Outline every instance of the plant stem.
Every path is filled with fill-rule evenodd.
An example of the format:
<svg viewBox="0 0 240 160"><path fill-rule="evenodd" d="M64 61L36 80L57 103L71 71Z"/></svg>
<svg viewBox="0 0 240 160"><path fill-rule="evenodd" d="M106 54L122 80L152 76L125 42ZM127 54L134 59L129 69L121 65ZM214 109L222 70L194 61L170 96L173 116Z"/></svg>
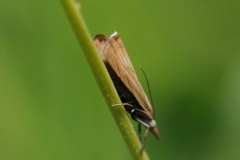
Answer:
<svg viewBox="0 0 240 160"><path fill-rule="evenodd" d="M113 104L121 104L120 99L114 87L113 83L105 66L102 60L99 55L97 50L93 42L93 40L89 32L82 16L78 9L79 5L73 0L60 0L61 3L70 22L75 33L79 43L82 49L96 80L103 95L115 120L120 131L132 155L135 160L148 160L148 156L144 151L142 155L140 155L141 147L142 147L137 135L129 119L126 114L126 112L122 106L112 107Z"/></svg>

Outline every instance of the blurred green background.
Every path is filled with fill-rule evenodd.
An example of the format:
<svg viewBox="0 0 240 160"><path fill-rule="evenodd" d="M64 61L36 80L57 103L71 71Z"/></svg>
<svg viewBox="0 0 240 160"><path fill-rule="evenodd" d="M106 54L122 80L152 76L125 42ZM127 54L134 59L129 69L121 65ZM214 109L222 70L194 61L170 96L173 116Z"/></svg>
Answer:
<svg viewBox="0 0 240 160"><path fill-rule="evenodd" d="M240 158L240 42L240 1L234 0L226 1L178 1L114 0L110 1L104 0L81 0L81 9L92 36L101 33L109 35L117 30L121 35L143 87L147 90L146 82L139 66L143 67L149 79L155 107L158 126L163 138L161 142L158 141L150 134L146 143L146 150L152 160L166 159L171 160L181 159L210 160L222 160L231 159L235 160ZM88 66L82 55L83 54L62 7L59 1L15 1L0 1L0 20L0 160L31 159L31 160L74 159L92 160L111 159L117 160L131 159L131 155L127 149L100 91Z"/></svg>

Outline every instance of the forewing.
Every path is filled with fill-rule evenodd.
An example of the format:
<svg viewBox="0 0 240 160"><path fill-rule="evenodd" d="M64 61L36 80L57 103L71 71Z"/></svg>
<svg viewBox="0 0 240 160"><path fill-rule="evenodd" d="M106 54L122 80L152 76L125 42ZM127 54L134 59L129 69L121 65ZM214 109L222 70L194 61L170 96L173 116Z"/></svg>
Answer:
<svg viewBox="0 0 240 160"><path fill-rule="evenodd" d="M132 64L125 48L121 38L120 37L116 31L115 33L108 38L106 36L102 35L97 35L94 40L96 46L104 62L109 64L117 74L123 82L125 85L133 94L143 108L145 110L149 117L153 118L153 110L151 105L138 79Z"/></svg>

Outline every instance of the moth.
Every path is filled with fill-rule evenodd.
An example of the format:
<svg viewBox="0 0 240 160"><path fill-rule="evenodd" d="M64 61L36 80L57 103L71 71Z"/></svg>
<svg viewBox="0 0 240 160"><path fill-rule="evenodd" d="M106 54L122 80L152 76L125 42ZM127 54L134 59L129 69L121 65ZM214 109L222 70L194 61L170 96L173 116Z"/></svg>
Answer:
<svg viewBox="0 0 240 160"><path fill-rule="evenodd" d="M138 126L139 136L141 131L141 125L145 126L146 128L143 139L142 144L142 148L141 153L142 153L144 146L145 141L149 131L160 141L161 137L157 128L155 119L154 114L154 110L145 93L138 79L130 59L125 48L121 38L117 32L115 32L108 38L101 34L95 35L94 42L103 61L108 71L116 89L119 96L122 102L123 103L118 105L123 105L126 111L130 114L132 119L138 122Z"/></svg>

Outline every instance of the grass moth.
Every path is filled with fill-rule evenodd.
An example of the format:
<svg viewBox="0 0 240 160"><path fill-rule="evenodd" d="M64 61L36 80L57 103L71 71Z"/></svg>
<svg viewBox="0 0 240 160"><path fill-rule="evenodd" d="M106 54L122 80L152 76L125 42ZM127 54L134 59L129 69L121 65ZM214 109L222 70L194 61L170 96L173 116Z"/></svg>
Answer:
<svg viewBox="0 0 240 160"><path fill-rule="evenodd" d="M115 32L108 38L101 34L95 36L94 41L95 44L106 67L108 71L116 89L122 102L123 103L118 105L123 105L125 109L131 116L131 118L139 123L138 127L139 135L141 130L141 125L145 126L146 128L142 142L142 148L141 153L142 153L145 141L149 131L159 140L162 139L156 126L156 122L154 116L154 110L145 93L138 79L132 64L123 43L121 38L117 32Z"/></svg>

